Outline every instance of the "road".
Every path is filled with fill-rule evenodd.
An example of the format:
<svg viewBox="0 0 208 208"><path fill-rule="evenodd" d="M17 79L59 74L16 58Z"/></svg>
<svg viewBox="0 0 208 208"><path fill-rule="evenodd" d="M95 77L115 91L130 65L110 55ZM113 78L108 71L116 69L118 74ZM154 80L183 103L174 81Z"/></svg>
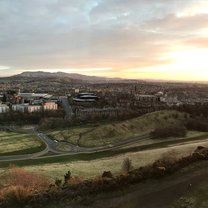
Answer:
<svg viewBox="0 0 208 208"><path fill-rule="evenodd" d="M14 126L6 126L8 127L3 127L11 130L22 131L29 133L29 132L35 135L44 143L45 143L46 147L43 151L37 153L21 155L1 156L0 157L0 161L11 161L22 160L40 158L47 157L51 157L46 154L50 152L54 153L58 156L63 155L72 155L82 153L91 153L104 151L116 149L120 148L126 145L127 144L129 144L149 138L149 134L143 135L139 137L134 137L130 138L127 140L119 142L113 145L107 145L93 148L81 147L77 145L72 144L68 142L60 142L56 140L53 140L43 133L38 131L35 127L31 127L30 129L24 130ZM68 151L63 151L59 149L60 144L68 145L70 150Z"/></svg>
<svg viewBox="0 0 208 208"><path fill-rule="evenodd" d="M61 99L62 104L66 114L66 118L69 119L72 117L73 113L71 105L70 105L67 97L66 96L62 96Z"/></svg>
<svg viewBox="0 0 208 208"><path fill-rule="evenodd" d="M65 155L73 155L83 153L93 153L105 151L116 150L126 146L126 145L138 143L136 142L141 141L151 138L149 134L145 134L140 136L132 137L123 141L115 143L112 145L106 145L98 147L90 148L77 146L68 142L60 142L56 140L53 140L43 133L38 131L36 128L32 127L29 129L27 129L27 133L28 131L31 133L35 134L40 140L46 144L46 148L42 151L37 153L24 155L6 156L0 156L0 161L7 161L22 160L40 158L53 157ZM59 146L64 144L66 148L68 145L68 150L61 150ZM165 141L161 144L161 147L165 148L170 144L166 144ZM178 145L181 141L177 140L173 145ZM145 146L145 149L151 148L151 144ZM18 129L18 127L12 127L13 130L21 130L23 129ZM51 153L55 153L55 155L48 155L46 154L50 152ZM196 141L191 141L192 143L197 142L195 143L199 142L196 138ZM184 144L190 142L188 141L184 142ZM208 142L208 139L203 139L203 141L207 140ZM144 149L143 145L141 147ZM11 130L11 127L7 127L10 128Z"/></svg>

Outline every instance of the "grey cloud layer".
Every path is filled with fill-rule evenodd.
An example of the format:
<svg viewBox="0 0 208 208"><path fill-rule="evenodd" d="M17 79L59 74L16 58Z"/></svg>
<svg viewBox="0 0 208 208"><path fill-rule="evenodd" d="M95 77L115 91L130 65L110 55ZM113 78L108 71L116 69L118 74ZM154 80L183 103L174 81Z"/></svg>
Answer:
<svg viewBox="0 0 208 208"><path fill-rule="evenodd" d="M158 57L169 50L170 45L180 40L186 44L191 44L190 39L197 38L195 32L202 28L207 27L207 15L177 18L175 14L195 3L200 1L198 0L116 0L10 0L0 0L0 66L9 66L13 69L58 68L103 67L112 67L116 70L127 67L137 67L162 63L167 61L160 61ZM184 34L188 36L184 41Z"/></svg>

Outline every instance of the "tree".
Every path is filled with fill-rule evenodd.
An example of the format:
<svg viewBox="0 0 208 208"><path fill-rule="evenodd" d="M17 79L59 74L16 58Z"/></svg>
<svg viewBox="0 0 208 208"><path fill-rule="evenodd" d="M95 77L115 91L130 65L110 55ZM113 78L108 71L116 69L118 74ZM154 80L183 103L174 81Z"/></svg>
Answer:
<svg viewBox="0 0 208 208"><path fill-rule="evenodd" d="M69 170L64 176L64 184L67 184L68 182L71 178L71 172Z"/></svg>
<svg viewBox="0 0 208 208"><path fill-rule="evenodd" d="M133 169L132 162L129 158L125 158L123 161L122 166L122 172L124 173L128 173Z"/></svg>

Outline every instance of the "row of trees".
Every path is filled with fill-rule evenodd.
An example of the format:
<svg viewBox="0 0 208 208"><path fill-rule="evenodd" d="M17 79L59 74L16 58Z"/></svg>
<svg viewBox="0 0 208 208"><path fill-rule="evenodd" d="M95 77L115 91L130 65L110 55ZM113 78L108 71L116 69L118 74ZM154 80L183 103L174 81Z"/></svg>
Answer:
<svg viewBox="0 0 208 208"><path fill-rule="evenodd" d="M61 108L60 110L52 111L45 111L29 113L13 112L9 112L1 114L0 115L0 124L1 124L10 123L8 124L14 123L19 125L26 124L38 124L42 121L41 120L48 118L64 118L65 115L63 110Z"/></svg>
<svg viewBox="0 0 208 208"><path fill-rule="evenodd" d="M160 138L177 137L185 137L187 133L187 131L186 127L182 124L176 123L178 124L174 124L167 126L159 128L157 128L153 131L151 132L151 136L153 136L153 138Z"/></svg>

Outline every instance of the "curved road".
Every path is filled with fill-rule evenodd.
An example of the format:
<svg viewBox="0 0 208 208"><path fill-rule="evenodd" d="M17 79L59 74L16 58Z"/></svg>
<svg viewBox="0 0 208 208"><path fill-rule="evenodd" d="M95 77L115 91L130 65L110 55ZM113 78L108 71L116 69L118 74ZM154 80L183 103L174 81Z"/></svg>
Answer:
<svg viewBox="0 0 208 208"><path fill-rule="evenodd" d="M92 148L82 147L66 142L59 142L50 138L46 135L41 132L40 132L35 128L33 127L27 130L24 130L17 127L11 126L7 127L4 128L6 128L14 131L15 130L22 130L20 131L30 132L36 135L41 141L45 143L46 147L43 151L37 153L20 155L2 156L0 156L0 161L12 161L21 160L34 159L39 157L43 158L44 157L51 157L48 155L49 156L45 155L50 152L57 154L57 156L62 155L72 155L82 153L90 153L108 150L111 150L119 148L126 145L127 144L129 144L149 138L149 134L143 135L139 137L134 137L130 138L127 140L119 142L113 145L108 145L97 147ZM66 144L70 147L70 151L62 151L58 148L60 144Z"/></svg>
<svg viewBox="0 0 208 208"><path fill-rule="evenodd" d="M27 130L25 130L15 127L6 127L12 130L17 130L26 131L35 134L40 140L46 144L46 148L42 151L37 153L31 154L20 155L4 156L0 156L0 161L8 161L23 160L39 158L51 157L65 155L73 155L83 153L92 153L110 150L115 150L124 147L128 144L133 144L139 141L142 141L147 139L150 138L150 134L145 134L140 136L134 137L132 137L126 140L117 143L113 145L108 145L97 147L92 148L82 147L66 142L59 142L50 138L46 135L41 132L37 131L37 129L33 127ZM69 149L70 150L63 151L58 148L62 144L68 145ZM169 145L164 143L163 141L163 145L160 147L166 147ZM48 152L54 153L57 155L47 155ZM174 143L176 146L178 142L182 142L179 140ZM190 141L193 142L199 142L196 137L196 141ZM188 141L184 141L184 144L190 142ZM208 140L208 139L203 139L203 141Z"/></svg>

